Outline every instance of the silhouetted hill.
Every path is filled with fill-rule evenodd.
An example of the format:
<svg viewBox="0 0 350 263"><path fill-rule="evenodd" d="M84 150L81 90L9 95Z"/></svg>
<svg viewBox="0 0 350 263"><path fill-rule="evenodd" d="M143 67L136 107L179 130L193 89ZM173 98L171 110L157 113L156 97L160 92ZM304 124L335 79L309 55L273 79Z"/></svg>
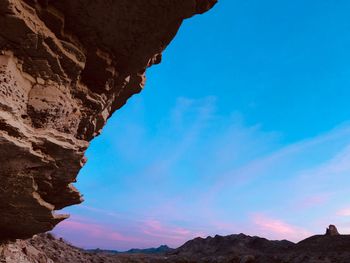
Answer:
<svg viewBox="0 0 350 263"><path fill-rule="evenodd" d="M173 251L175 250L171 248L166 245L161 245L160 247L156 248L139 249L135 248L131 249L127 251L108 250L98 249L93 249L85 250L89 253L100 254L104 253L102 254L161 254L168 253Z"/></svg>
<svg viewBox="0 0 350 263"><path fill-rule="evenodd" d="M161 246L157 248L139 249L131 249L122 253L131 254L157 254L168 253L174 251L174 249L170 248L166 245L161 245Z"/></svg>
<svg viewBox="0 0 350 263"><path fill-rule="evenodd" d="M205 256L216 254L238 254L261 253L268 253L283 252L294 247L295 245L294 243L286 240L280 241L272 241L262 238L256 236L252 237L244 234L235 235L223 236L217 235L214 237L208 237L204 239L199 237L189 241L174 251L175 254L184 254L193 255L195 254Z"/></svg>

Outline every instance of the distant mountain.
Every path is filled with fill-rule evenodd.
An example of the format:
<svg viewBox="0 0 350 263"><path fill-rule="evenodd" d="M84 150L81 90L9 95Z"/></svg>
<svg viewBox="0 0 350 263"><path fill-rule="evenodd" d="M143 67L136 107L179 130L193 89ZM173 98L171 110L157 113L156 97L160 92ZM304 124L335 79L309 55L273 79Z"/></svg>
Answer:
<svg viewBox="0 0 350 263"><path fill-rule="evenodd" d="M86 249L85 252L93 254L106 254L113 255L121 253L122 252L120 252L116 250L107 250L98 248L96 249Z"/></svg>
<svg viewBox="0 0 350 263"><path fill-rule="evenodd" d="M161 246L157 248L139 249L131 249L122 253L131 254L157 254L168 253L174 251L174 249L170 248L166 245L161 245Z"/></svg>
<svg viewBox="0 0 350 263"><path fill-rule="evenodd" d="M109 250L95 249L85 250L90 253L101 254L163 254L171 252L175 251L174 250L166 245L161 245L160 247L156 248L138 249L134 248L127 251L123 251L123 252L115 250Z"/></svg>

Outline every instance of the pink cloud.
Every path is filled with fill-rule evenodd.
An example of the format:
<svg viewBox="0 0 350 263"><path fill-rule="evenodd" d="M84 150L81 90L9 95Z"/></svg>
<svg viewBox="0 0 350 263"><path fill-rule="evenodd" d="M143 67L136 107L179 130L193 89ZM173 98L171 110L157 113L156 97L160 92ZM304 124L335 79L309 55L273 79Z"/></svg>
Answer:
<svg viewBox="0 0 350 263"><path fill-rule="evenodd" d="M147 241L142 238L132 234L128 235L116 230L118 228L115 226L107 225L103 225L92 222L80 217L76 217L73 219L67 220L58 225L54 230L54 232L56 235L64 237L66 240L79 247L86 248L98 248L124 250L130 249L130 248L135 246L140 247L147 247Z"/></svg>
<svg viewBox="0 0 350 263"><path fill-rule="evenodd" d="M103 238L110 241L126 241L130 242L135 241L135 239L130 237L125 236L120 233L103 226L96 224L83 222L72 220L68 220L63 222L58 226L61 230L87 233L90 237L95 238Z"/></svg>
<svg viewBox="0 0 350 263"><path fill-rule="evenodd" d="M320 194L316 195L307 197L303 200L302 205L306 208L307 208L319 205L325 204L329 199L329 195L327 194Z"/></svg>
<svg viewBox="0 0 350 263"><path fill-rule="evenodd" d="M298 241L307 237L311 235L310 232L302 228L287 223L279 219L270 218L264 215L260 214L255 214L252 218L253 222L258 229L253 230L262 236L272 239L287 239L293 241Z"/></svg>
<svg viewBox="0 0 350 263"><path fill-rule="evenodd" d="M178 246L192 238L200 236L204 236L204 234L200 232L197 232L191 231L187 229L175 226L165 225L163 225L160 221L156 220L148 220L143 222L142 228L142 232L147 236L158 238L160 238L166 241L168 245L169 244L175 247Z"/></svg>
<svg viewBox="0 0 350 263"><path fill-rule="evenodd" d="M343 209L342 209L338 211L337 211L336 215L337 213L337 216L345 217L349 217L350 215L350 208L345 208Z"/></svg>
<svg viewBox="0 0 350 263"><path fill-rule="evenodd" d="M193 231L172 225L164 224L161 222L153 219L135 222L134 230L126 234L115 230L117 226L102 225L88 221L89 219L78 217L63 222L56 227L54 232L59 236L63 236L70 242L77 246L85 248L98 248L124 250L136 247L137 248L141 248L156 247L162 244L166 244L172 247L178 247L190 239L200 236L204 236L203 233Z"/></svg>
<svg viewBox="0 0 350 263"><path fill-rule="evenodd" d="M324 205L329 201L332 195L331 193L316 193L316 194L304 197L298 198L297 199L294 203L292 209L293 209L297 212L299 212L302 210L304 210L312 208L319 206Z"/></svg>

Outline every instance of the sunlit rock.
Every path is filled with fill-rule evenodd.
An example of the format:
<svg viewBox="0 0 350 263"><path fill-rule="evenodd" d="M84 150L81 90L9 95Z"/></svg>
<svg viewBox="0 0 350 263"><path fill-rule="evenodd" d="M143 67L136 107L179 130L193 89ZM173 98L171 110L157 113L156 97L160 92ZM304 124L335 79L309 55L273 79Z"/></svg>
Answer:
<svg viewBox="0 0 350 263"><path fill-rule="evenodd" d="M79 171L86 161L84 155L89 141L98 135L112 113L124 105L129 97L141 91L145 84L145 74L146 68L161 61L161 54L175 35L183 20L196 14L205 12L215 4L216 0L98 0L0 0L0 196L0 238L25 238L51 229L68 216L55 214L52 212L83 201L81 195L72 185Z"/></svg>

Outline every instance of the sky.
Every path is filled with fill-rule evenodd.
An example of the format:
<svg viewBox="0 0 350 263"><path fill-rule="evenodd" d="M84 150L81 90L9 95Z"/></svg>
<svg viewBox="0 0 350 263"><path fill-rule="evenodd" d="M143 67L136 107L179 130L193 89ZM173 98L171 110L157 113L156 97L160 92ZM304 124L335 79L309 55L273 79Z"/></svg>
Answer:
<svg viewBox="0 0 350 263"><path fill-rule="evenodd" d="M72 216L53 231L79 247L124 250L132 248L156 247L163 244L176 247L197 236L224 235L239 233L262 236L272 239L287 239L297 242L310 235L323 233L329 224L336 224L341 233L350 233L350 99L350 38L349 1L271 0L221 0L210 12L185 21L177 36L165 52L162 63L148 70L146 86L142 93L131 98L125 106L112 116L100 137L95 138L87 152L88 162L79 175L77 187L84 195L85 203L65 209Z"/></svg>

